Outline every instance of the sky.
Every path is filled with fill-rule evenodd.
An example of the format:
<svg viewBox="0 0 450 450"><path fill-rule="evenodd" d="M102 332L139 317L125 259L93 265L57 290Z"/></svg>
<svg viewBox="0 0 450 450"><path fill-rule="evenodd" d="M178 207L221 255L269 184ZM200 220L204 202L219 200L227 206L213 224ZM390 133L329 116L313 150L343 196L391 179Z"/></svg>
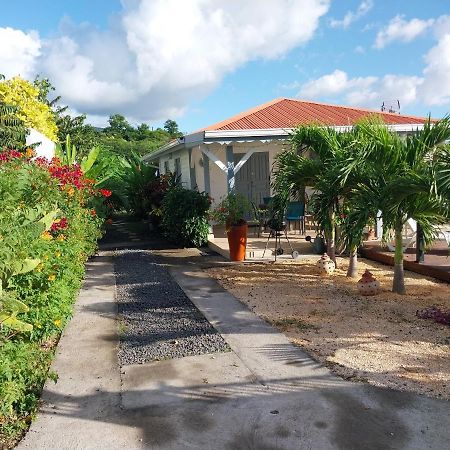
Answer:
<svg viewBox="0 0 450 450"><path fill-rule="evenodd" d="M0 72L8 78L17 75L32 80L38 74L49 78L73 114L86 113L90 123L103 127L111 114L122 113L134 124L145 122L154 127L161 126L167 118L176 119L182 132L191 132L278 97L284 97L369 108L379 110L383 102L387 105L400 103L401 113L439 118L450 112L450 0L343 0L16 0L2 3L0 17Z"/></svg>

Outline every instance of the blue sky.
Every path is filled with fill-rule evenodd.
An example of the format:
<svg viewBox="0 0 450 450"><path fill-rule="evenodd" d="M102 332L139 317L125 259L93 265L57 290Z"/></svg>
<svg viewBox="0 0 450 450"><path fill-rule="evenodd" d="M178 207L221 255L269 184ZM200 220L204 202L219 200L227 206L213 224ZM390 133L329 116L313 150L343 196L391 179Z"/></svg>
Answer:
<svg viewBox="0 0 450 450"><path fill-rule="evenodd" d="M424 3L418 0L256 0L243 3L236 0L99 0L91 1L17 0L3 4L0 20L0 72L10 76L18 74L31 79L38 73L49 76L74 113L86 112L93 123L102 125L110 113L123 113L133 122L145 122L158 127L168 116L177 120L182 131L189 132L277 97L290 97L379 109L382 102L400 100L402 113L438 117L450 112L450 5L447 1L433 0Z"/></svg>

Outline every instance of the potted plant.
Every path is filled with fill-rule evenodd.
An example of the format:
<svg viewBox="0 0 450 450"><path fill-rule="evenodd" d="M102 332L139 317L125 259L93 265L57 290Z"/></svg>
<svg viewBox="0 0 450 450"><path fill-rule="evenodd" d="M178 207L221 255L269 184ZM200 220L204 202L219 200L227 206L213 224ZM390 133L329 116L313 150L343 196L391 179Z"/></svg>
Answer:
<svg viewBox="0 0 450 450"><path fill-rule="evenodd" d="M230 193L212 210L211 218L217 222L225 225L230 251L230 259L233 261L243 261L245 257L247 238L247 224L245 217L250 209L249 203L245 197L240 194Z"/></svg>

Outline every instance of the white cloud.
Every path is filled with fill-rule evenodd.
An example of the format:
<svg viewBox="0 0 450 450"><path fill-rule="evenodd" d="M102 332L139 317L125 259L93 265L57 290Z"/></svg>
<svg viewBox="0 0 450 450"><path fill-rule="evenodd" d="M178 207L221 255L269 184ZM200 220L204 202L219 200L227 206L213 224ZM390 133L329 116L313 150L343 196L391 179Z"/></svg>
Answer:
<svg viewBox="0 0 450 450"><path fill-rule="evenodd" d="M35 69L36 58L40 55L41 43L38 33L34 31L26 33L20 30L7 27L8 28L0 28L0 72L8 78L19 74L23 77L27 78L33 74Z"/></svg>
<svg viewBox="0 0 450 450"><path fill-rule="evenodd" d="M410 42L427 31L434 23L434 19L424 20L414 18L409 21L405 20L403 15L398 15L392 19L386 27L378 32L375 42L374 47L379 49L383 48L390 43L395 41L406 42Z"/></svg>
<svg viewBox="0 0 450 450"><path fill-rule="evenodd" d="M104 116L114 112L120 112L137 120L158 120L182 114L190 100L205 95L218 85L224 76L251 60L280 58L294 48L305 43L313 37L321 17L328 11L330 0L256 0L243 2L239 0L151 0L122 0L123 10L107 31L100 31L85 24L78 26L66 21L61 24L61 36L41 42L40 55L35 52L28 60L30 67L35 67L34 73L42 73L50 78L65 101L75 110L98 116Z"/></svg>
<svg viewBox="0 0 450 450"><path fill-rule="evenodd" d="M424 78L413 76L394 75L390 74L381 77L371 76L350 78L346 72L339 70L335 70L332 74L325 75L315 80L311 80L304 84L298 94L299 97L312 99L320 97L338 97L344 99L346 104L366 107L379 108L383 101L393 101L399 99L402 107L415 102L418 98L420 89L424 82Z"/></svg>
<svg viewBox="0 0 450 450"><path fill-rule="evenodd" d="M363 77L349 78L346 72L340 70L336 70L330 74L325 75L317 79L311 80L304 84L298 94L299 97L312 99L321 96L332 96L339 95L348 91L351 89L365 90L375 83L377 79L376 77Z"/></svg>
<svg viewBox="0 0 450 450"><path fill-rule="evenodd" d="M348 28L351 24L359 19L368 13L372 9L374 4L373 0L363 0L359 5L356 11L348 11L345 15L342 20L331 19L330 24L331 28L344 28L344 29Z"/></svg>
<svg viewBox="0 0 450 450"><path fill-rule="evenodd" d="M433 32L437 39L439 39L446 35L446 34L450 33L450 15L443 15L438 18L434 21Z"/></svg>
<svg viewBox="0 0 450 450"><path fill-rule="evenodd" d="M433 105L441 105L450 104L450 29L448 29L448 34L442 36L437 45L430 50L425 57L427 65L424 71L424 82L422 88L422 97L426 99L428 104Z"/></svg>
<svg viewBox="0 0 450 450"><path fill-rule="evenodd" d="M420 75L389 74L382 76L351 77L344 71L338 69L315 79L311 79L302 85L298 93L298 97L311 99L322 98L335 98L348 104L369 107L379 108L383 101L393 101L400 100L401 106L405 107L412 104L420 104L424 107L450 105L450 16L442 16L434 20L426 21L434 24L433 31L437 42L423 57L425 65ZM412 37L414 33L410 30L404 33L404 39ZM416 23L414 18L410 23Z"/></svg>

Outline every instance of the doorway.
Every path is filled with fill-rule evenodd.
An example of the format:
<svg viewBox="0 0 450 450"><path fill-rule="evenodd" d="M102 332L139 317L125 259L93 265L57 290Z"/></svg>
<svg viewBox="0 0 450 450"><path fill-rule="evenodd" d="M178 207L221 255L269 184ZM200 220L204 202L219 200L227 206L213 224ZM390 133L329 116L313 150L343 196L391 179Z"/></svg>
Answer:
<svg viewBox="0 0 450 450"><path fill-rule="evenodd" d="M270 197L270 179L269 156L269 152L255 152L243 166L235 176L235 192L241 194L255 205L258 206L263 203L263 197ZM234 164L236 165L244 155L244 153L236 153L234 156Z"/></svg>

